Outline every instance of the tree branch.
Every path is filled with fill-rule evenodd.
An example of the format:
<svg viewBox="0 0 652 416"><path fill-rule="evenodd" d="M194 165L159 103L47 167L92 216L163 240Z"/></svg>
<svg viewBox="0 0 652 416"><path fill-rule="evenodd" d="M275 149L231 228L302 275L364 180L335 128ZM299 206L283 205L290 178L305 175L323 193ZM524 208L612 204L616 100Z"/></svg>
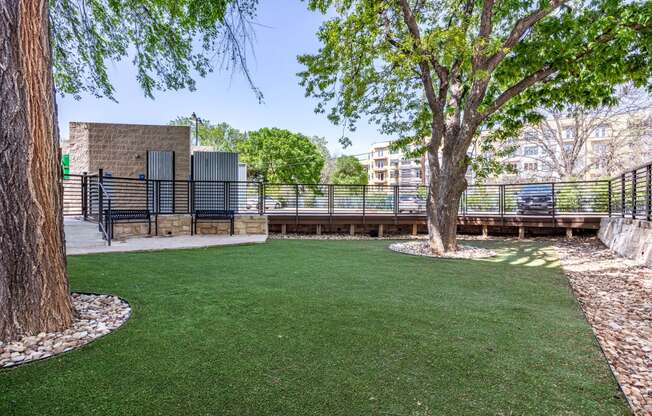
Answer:
<svg viewBox="0 0 652 416"><path fill-rule="evenodd" d="M430 74L430 68L427 61L423 59L420 59L418 64L420 69L420 76L424 87L427 100L433 114L442 114L442 106L439 99L435 95L434 83ZM401 0L401 7L403 14L404 20L409 29L410 32L416 43L418 44L421 39L420 32L412 11L406 0ZM444 84L443 80L447 79L446 78L444 73L445 69L438 64L435 68L440 79L440 85ZM437 71L438 66L441 69Z"/></svg>
<svg viewBox="0 0 652 416"><path fill-rule="evenodd" d="M481 16L479 33L479 37L483 38L487 41L492 31L492 22L493 12L494 0L485 0L483 4L482 12Z"/></svg>
<svg viewBox="0 0 652 416"><path fill-rule="evenodd" d="M547 65L542 68L532 73L506 90L497 98L496 98L482 114L483 119L491 115L501 107L508 101L526 89L549 76L558 70L550 65Z"/></svg>
<svg viewBox="0 0 652 416"><path fill-rule="evenodd" d="M569 1L570 0L552 0L550 4L546 7L544 7L518 20L505 40L500 50L487 59L486 69L492 72L507 54L520 40L525 33L529 29L542 19L550 14L556 9Z"/></svg>
<svg viewBox="0 0 652 416"><path fill-rule="evenodd" d="M421 40L420 30L417 23L411 8L406 0L400 0L401 8L403 13L404 21L408 27L411 34L417 44L417 48ZM447 69L440 64L431 54L426 54L429 56L429 60L437 74L439 78L443 83L447 77ZM424 51L419 51L422 53Z"/></svg>

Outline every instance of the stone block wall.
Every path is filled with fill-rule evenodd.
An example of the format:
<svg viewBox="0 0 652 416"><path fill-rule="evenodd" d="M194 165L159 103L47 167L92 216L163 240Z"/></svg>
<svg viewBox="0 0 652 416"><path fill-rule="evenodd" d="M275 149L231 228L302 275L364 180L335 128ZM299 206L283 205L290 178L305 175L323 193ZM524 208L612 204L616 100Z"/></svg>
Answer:
<svg viewBox="0 0 652 416"><path fill-rule="evenodd" d="M191 216L187 214L172 214L168 215L158 215L158 236L166 236L191 235Z"/></svg>
<svg viewBox="0 0 652 416"><path fill-rule="evenodd" d="M122 239L132 237L140 237L148 235L148 223L134 223L121 222L113 224L113 239ZM151 230L152 234L155 232L155 224L152 222Z"/></svg>
<svg viewBox="0 0 652 416"><path fill-rule="evenodd" d="M186 126L146 125L81 122L71 122L69 129L69 140L62 145L62 152L70 154L70 172L78 174L83 172L96 173L100 168L116 177L126 177L135 178L142 174L146 175L147 151L175 151L175 180L188 180L190 173L190 128Z"/></svg>
<svg viewBox="0 0 652 416"><path fill-rule="evenodd" d="M625 218L612 217L610 218L602 218L598 236L603 243L612 250L622 256L642 262L649 266L652 266L652 222L648 221Z"/></svg>
<svg viewBox="0 0 652 416"><path fill-rule="evenodd" d="M192 220L189 214L158 215L158 236L166 236L191 235L191 224ZM236 215L234 225L234 235L268 235L268 224L266 216L250 215ZM140 236L148 236L148 227L146 223L134 223L120 222L114 224L114 238L119 239ZM197 225L197 235L228 235L230 226L228 221L200 221ZM152 223L152 235L154 235L156 229L153 218Z"/></svg>

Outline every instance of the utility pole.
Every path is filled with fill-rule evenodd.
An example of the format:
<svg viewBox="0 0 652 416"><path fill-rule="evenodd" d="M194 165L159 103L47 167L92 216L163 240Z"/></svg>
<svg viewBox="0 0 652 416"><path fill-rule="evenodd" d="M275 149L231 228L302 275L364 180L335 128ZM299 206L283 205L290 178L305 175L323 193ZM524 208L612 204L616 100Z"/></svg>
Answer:
<svg viewBox="0 0 652 416"><path fill-rule="evenodd" d="M195 134L194 145L197 146L199 145L199 140L198 127L199 123L203 123L201 119L201 118L198 117L194 111L191 115L191 117L194 121L195 125Z"/></svg>

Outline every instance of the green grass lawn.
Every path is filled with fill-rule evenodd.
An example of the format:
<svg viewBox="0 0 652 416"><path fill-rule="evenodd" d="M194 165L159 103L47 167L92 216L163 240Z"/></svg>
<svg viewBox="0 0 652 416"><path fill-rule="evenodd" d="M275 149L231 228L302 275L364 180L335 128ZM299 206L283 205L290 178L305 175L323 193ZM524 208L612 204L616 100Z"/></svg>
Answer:
<svg viewBox="0 0 652 416"><path fill-rule="evenodd" d="M0 372L0 415L191 415L628 415L627 408L552 252L540 243L484 243L500 252L500 258L489 261L438 260L389 252L387 241L273 241L263 245L142 253L106 254L68 258L73 290L117 294L130 302L134 315L119 331L70 354Z"/></svg>

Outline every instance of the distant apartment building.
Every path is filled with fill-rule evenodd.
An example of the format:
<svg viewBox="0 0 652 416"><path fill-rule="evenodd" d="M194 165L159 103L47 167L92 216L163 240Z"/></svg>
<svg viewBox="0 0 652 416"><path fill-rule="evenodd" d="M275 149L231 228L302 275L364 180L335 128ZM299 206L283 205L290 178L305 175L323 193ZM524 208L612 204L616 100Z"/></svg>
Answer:
<svg viewBox="0 0 652 416"><path fill-rule="evenodd" d="M414 158L406 156L404 151L391 149L389 140L372 144L368 153L359 156L360 161L367 171L369 185L420 185L424 184L424 180L423 157Z"/></svg>
<svg viewBox="0 0 652 416"><path fill-rule="evenodd" d="M561 116L549 117L538 125L525 127L519 136L503 144L504 148L514 149L509 155L501 157L502 162L510 166L513 173L505 173L493 178L494 182L513 182L558 180L566 178L593 179L611 176L628 168L634 167L645 162L652 153L652 113L623 114L607 117L589 116Z"/></svg>

